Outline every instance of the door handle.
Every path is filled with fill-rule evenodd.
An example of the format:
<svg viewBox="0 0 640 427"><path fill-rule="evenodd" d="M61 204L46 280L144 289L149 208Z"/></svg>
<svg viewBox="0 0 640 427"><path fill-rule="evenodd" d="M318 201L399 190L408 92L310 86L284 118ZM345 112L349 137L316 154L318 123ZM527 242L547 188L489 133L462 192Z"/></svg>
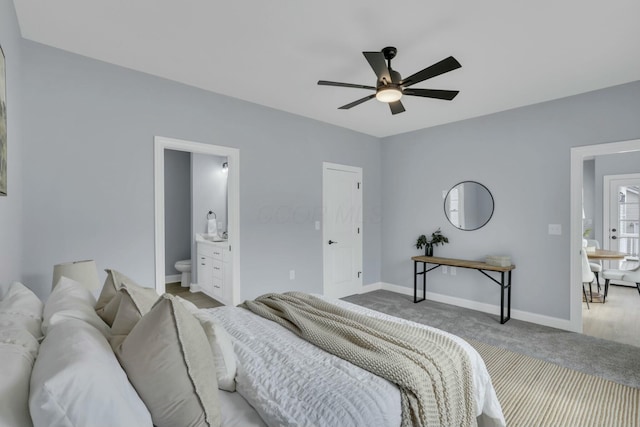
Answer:
<svg viewBox="0 0 640 427"><path fill-rule="evenodd" d="M339 243L336 241L329 240L328 243L329 245Z"/></svg>
<svg viewBox="0 0 640 427"><path fill-rule="evenodd" d="M611 239L616 240L617 238L617 236L612 236Z"/></svg>
<svg viewBox="0 0 640 427"><path fill-rule="evenodd" d="M616 232L618 230L616 228L612 228L611 230L612 232Z"/></svg>

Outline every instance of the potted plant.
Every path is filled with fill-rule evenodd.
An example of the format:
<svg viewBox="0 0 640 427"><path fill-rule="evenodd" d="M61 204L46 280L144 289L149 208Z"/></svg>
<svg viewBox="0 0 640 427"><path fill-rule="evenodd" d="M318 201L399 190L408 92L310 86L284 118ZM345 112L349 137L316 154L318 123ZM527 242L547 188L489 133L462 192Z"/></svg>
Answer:
<svg viewBox="0 0 640 427"><path fill-rule="evenodd" d="M425 248L425 256L433 256L433 246L436 246L440 244L444 244L449 242L448 238L444 236L439 228L431 234L430 240L424 235L420 235L417 240L415 245L417 249L422 249L423 245Z"/></svg>

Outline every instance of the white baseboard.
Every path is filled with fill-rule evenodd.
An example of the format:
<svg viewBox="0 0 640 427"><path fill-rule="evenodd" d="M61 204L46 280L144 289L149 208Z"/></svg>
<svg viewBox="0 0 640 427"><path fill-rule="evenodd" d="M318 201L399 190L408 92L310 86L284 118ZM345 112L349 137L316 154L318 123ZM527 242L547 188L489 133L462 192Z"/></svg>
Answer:
<svg viewBox="0 0 640 427"><path fill-rule="evenodd" d="M460 298L427 291L426 298L430 300L470 309L479 311L495 315L499 315L500 311L500 306ZM573 331L569 319L562 319L515 309L511 308L511 318L560 329ZM381 289L409 296L413 296L413 288L406 287L383 282L378 282L370 285L363 286L363 293Z"/></svg>
<svg viewBox="0 0 640 427"><path fill-rule="evenodd" d="M165 284L170 283L181 282L181 274L177 274L175 275L167 275L165 278Z"/></svg>
<svg viewBox="0 0 640 427"><path fill-rule="evenodd" d="M359 293L366 293L382 289L383 282L377 282L372 284L364 285L362 287L362 291Z"/></svg>
<svg viewBox="0 0 640 427"><path fill-rule="evenodd" d="M189 289L189 291L193 293L198 292L202 291L201 290L198 284L194 283L191 283Z"/></svg>

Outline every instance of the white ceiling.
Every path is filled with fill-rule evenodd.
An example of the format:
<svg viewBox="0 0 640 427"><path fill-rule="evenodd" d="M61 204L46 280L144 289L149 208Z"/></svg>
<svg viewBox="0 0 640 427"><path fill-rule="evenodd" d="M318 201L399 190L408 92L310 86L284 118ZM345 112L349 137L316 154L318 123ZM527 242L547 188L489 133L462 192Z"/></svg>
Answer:
<svg viewBox="0 0 640 427"><path fill-rule="evenodd" d="M118 65L380 137L392 135L603 88L640 79L640 1L636 0L463 0L459 1L433 0L349 0L345 1L263 0L206 1L199 0L14 0L22 35L31 40ZM367 90L316 86L318 79L375 85L375 76L361 52L379 50L389 45L399 48L393 67L405 77L452 54L463 67L413 87L461 90L457 98L450 102L409 96L402 98L407 112L392 116L388 107L374 99L349 110L337 110L340 106L370 94Z"/></svg>

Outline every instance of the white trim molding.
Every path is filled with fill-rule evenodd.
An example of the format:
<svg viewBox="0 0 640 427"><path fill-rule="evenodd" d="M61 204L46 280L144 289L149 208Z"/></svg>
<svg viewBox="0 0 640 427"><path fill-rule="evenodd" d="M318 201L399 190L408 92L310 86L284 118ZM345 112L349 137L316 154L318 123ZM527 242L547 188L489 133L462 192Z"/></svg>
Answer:
<svg viewBox="0 0 640 427"><path fill-rule="evenodd" d="M181 282L181 279L182 275L180 274L175 274L173 275L169 275L165 276L165 284L179 282Z"/></svg>
<svg viewBox="0 0 640 427"><path fill-rule="evenodd" d="M378 282L370 284L366 285L363 285L360 294L362 294L379 290L383 289L383 283L381 282Z"/></svg>
<svg viewBox="0 0 640 427"><path fill-rule="evenodd" d="M582 220L582 203L583 169L584 160L596 156L637 151L640 151L640 139L575 147L571 148L570 202L570 263L569 322L571 331L582 333L582 297L581 274Z"/></svg>
<svg viewBox="0 0 640 427"><path fill-rule="evenodd" d="M165 225L164 216L164 149L169 149L201 154L208 154L227 157L228 167L228 222L229 242L231 249L232 279L232 305L241 304L240 257L240 225L239 221L240 215L239 197L240 157L239 150L234 148L156 136L154 140L154 181L155 215L155 290L160 294L165 293L165 240L164 229Z"/></svg>
<svg viewBox="0 0 640 427"><path fill-rule="evenodd" d="M498 316L500 315L500 308L498 305L488 304L432 292L426 292L426 299L433 301L474 310ZM546 326L566 330L570 330L570 320L541 315L511 308L511 318ZM374 291L379 289L388 291L413 297L413 288L382 282L372 284L363 286L363 293Z"/></svg>

